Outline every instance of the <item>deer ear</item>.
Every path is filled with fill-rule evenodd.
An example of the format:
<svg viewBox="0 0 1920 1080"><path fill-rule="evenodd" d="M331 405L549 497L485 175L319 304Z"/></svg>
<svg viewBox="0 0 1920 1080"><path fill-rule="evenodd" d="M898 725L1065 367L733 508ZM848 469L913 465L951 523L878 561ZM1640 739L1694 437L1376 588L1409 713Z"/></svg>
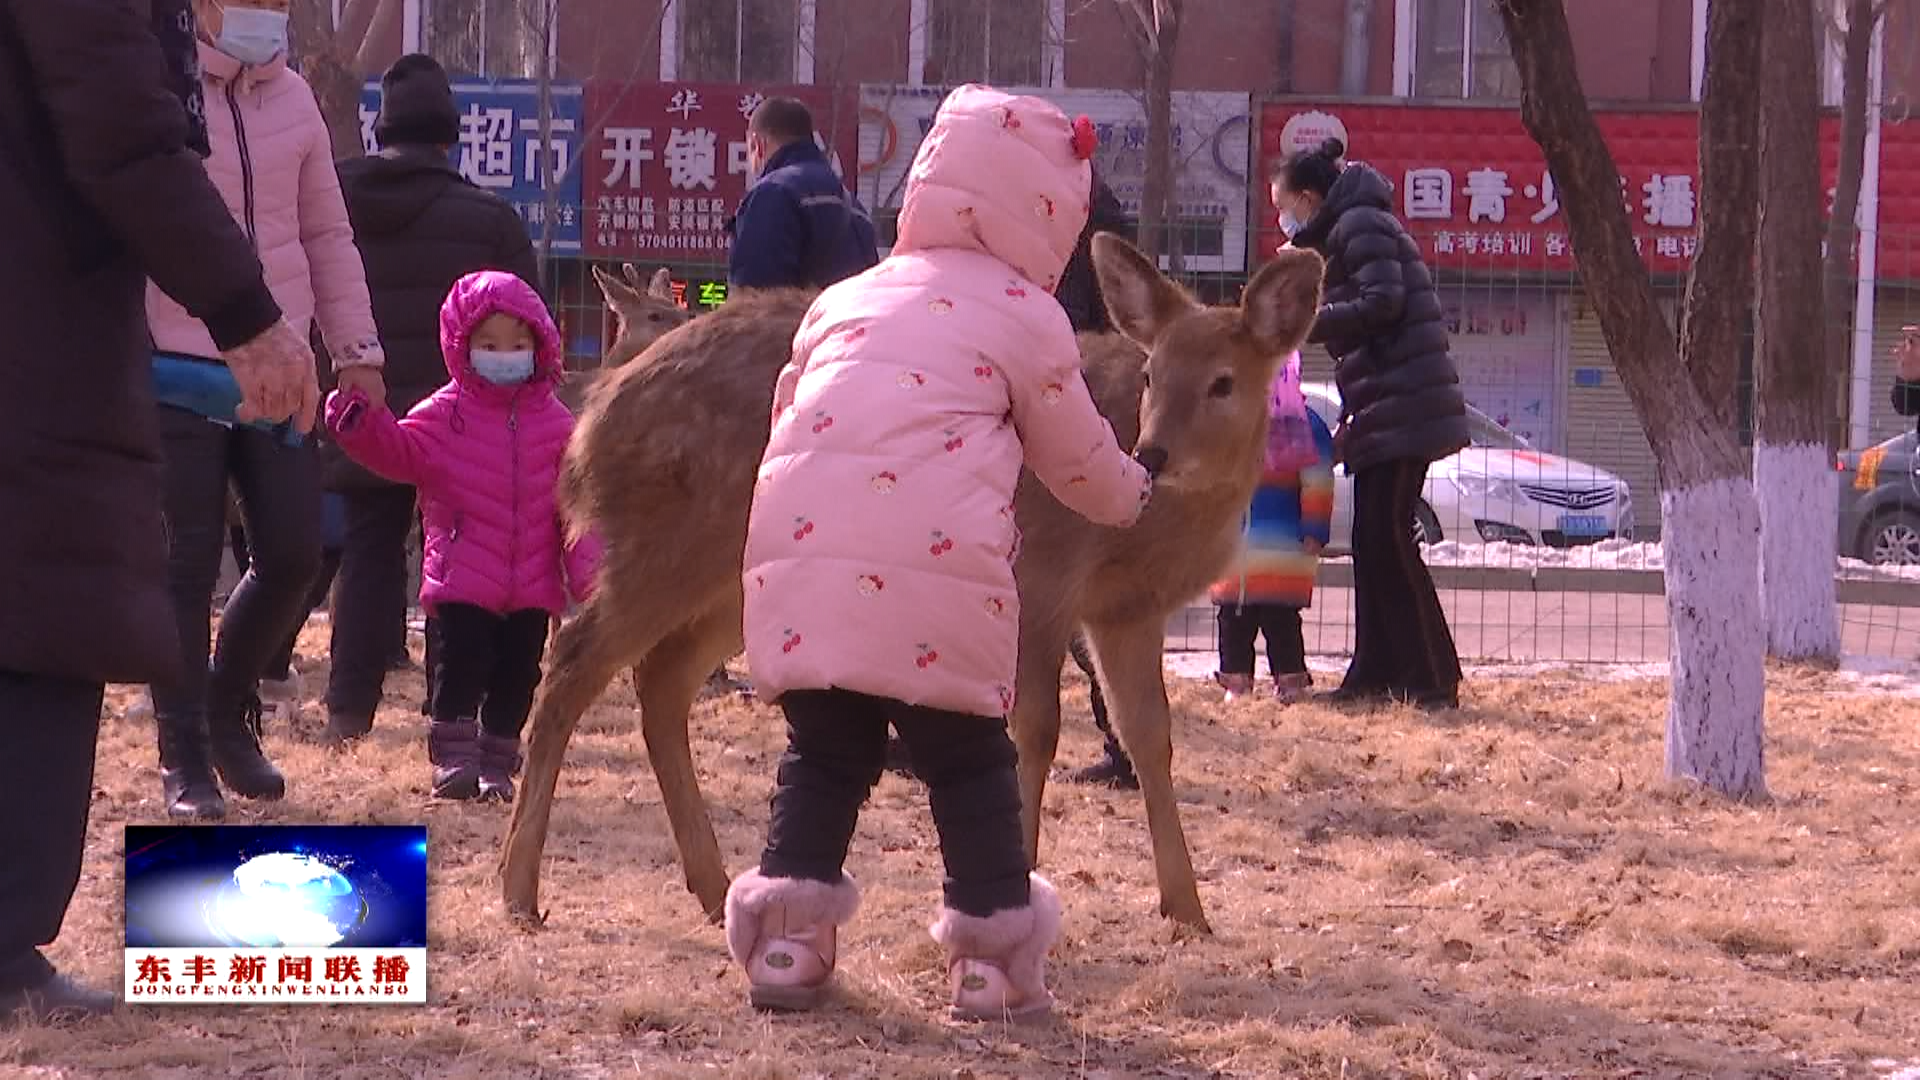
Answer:
<svg viewBox="0 0 1920 1080"><path fill-rule="evenodd" d="M630 303L637 299L634 290L623 281L615 277L596 265L591 268L595 280L609 305L617 308L624 304Z"/></svg>
<svg viewBox="0 0 1920 1080"><path fill-rule="evenodd" d="M1116 328L1136 344L1149 349L1175 318L1194 309L1196 304L1178 285L1168 279L1130 243L1110 233L1100 232L1091 237L1091 256L1106 306Z"/></svg>
<svg viewBox="0 0 1920 1080"><path fill-rule="evenodd" d="M654 273L647 287L647 294L655 299L666 300L672 300L671 277L669 269L661 266Z"/></svg>
<svg viewBox="0 0 1920 1080"><path fill-rule="evenodd" d="M1268 355L1283 356L1299 348L1305 341L1317 316L1325 265L1321 255L1309 250L1285 248L1257 272L1244 291L1240 315L1243 326Z"/></svg>

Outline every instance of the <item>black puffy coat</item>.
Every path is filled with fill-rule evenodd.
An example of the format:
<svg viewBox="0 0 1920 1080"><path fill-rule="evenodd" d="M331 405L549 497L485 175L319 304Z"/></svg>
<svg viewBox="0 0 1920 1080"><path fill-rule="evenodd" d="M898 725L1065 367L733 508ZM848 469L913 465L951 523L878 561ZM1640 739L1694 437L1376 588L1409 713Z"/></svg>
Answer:
<svg viewBox="0 0 1920 1080"><path fill-rule="evenodd" d="M338 167L343 195L365 266L367 284L386 359L384 372L389 404L395 415L402 415L449 380L439 341L439 311L454 282L467 274L485 269L510 272L539 287L538 262L525 222L509 202L465 180L441 151L430 147L391 147L376 155L341 162ZM330 441L322 447L326 482L331 491L391 485L347 459Z"/></svg>
<svg viewBox="0 0 1920 1080"><path fill-rule="evenodd" d="M1091 237L1098 232L1110 232L1132 241L1132 228L1123 206L1108 185L1096 174L1092 184L1089 219L1065 268L1055 292L1056 299L1066 312L1075 332L1104 332L1112 329L1111 321L1091 258Z"/></svg>
<svg viewBox="0 0 1920 1080"><path fill-rule="evenodd" d="M1336 362L1336 379L1346 423L1344 459L1350 471L1395 460L1437 461L1469 445L1466 404L1450 352L1443 306L1416 243L1391 211L1393 188L1387 179L1370 167L1353 163L1340 173L1320 210L1291 240L1295 246L1317 250L1327 261L1323 301L1309 340L1326 345Z"/></svg>

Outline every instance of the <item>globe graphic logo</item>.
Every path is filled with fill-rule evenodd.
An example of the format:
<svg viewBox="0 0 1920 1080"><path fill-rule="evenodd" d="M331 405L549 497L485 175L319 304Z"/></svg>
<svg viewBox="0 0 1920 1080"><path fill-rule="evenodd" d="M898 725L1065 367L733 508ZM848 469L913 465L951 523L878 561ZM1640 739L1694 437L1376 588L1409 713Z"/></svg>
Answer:
<svg viewBox="0 0 1920 1080"><path fill-rule="evenodd" d="M277 852L252 857L236 868L229 880L221 885L208 914L212 930L235 945L266 948L285 947L329 947L348 937L367 917L367 903L350 880L331 865L308 854Z"/></svg>

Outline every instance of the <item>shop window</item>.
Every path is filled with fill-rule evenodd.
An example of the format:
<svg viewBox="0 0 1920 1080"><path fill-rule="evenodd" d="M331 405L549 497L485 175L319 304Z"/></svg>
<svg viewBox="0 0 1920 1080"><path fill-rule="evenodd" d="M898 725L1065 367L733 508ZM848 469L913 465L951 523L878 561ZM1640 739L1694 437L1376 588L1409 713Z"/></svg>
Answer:
<svg viewBox="0 0 1920 1080"><path fill-rule="evenodd" d="M438 0L421 6L423 52L438 58L451 77L510 78L535 78L539 73L544 5L541 0ZM549 60L553 52L551 40L548 47Z"/></svg>
<svg viewBox="0 0 1920 1080"><path fill-rule="evenodd" d="M1049 33L1049 0L928 0L926 25L922 29L926 46L923 84L941 86L978 82L1014 87L1032 87L1046 85L1046 56Z"/></svg>
<svg viewBox="0 0 1920 1080"><path fill-rule="evenodd" d="M1416 96L1434 98L1518 99L1521 85L1494 0L1416 0L1412 6L1415 27L1414 90Z"/></svg>
<svg viewBox="0 0 1920 1080"><path fill-rule="evenodd" d="M812 39L813 4L802 6L799 0L676 0L669 15L673 22L676 67L670 77L687 81L786 84L811 81L797 76L803 43Z"/></svg>

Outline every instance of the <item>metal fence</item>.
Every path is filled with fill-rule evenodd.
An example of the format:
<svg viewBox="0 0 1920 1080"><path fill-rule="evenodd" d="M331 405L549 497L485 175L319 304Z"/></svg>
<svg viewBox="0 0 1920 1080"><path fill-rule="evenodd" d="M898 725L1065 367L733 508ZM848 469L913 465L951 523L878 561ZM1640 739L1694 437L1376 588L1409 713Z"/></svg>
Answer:
<svg viewBox="0 0 1920 1080"><path fill-rule="evenodd" d="M1668 636L1658 563L1660 509L1654 460L1577 277L1566 268L1566 252L1531 243L1495 243L1491 229L1471 236L1419 234L1433 259L1465 393L1474 407L1475 446L1432 467L1416 523L1463 657L1483 661L1645 662L1665 659ZM1834 443L1854 451L1851 472L1835 466L1843 511L1833 524L1843 559L1920 562L1920 475L1913 458L1914 421L1893 412L1893 346L1903 325L1920 322L1920 236L1880 236L1875 245L1879 268L1864 293L1872 300L1871 321L1854 326L1852 294L1844 333L1852 356L1834 368ZM1874 568L1847 566L1841 584L1843 644L1852 653L1907 660L1920 658L1920 566ZM1309 651L1330 656L1350 652L1353 637L1352 570L1340 553L1350 524L1350 486L1337 481L1334 549L1307 620ZM547 269L574 368L593 368L613 329L586 260L562 259ZM709 262L670 265L690 307L723 297L725 268ZM1253 252L1271 237L1221 237L1184 222L1160 249ZM1208 650L1215 644L1212 609L1198 602L1169 626L1169 649ZM1337 413L1330 357L1314 346L1303 354L1310 401L1331 421ZM1236 300L1248 274L1175 272L1198 296L1216 303ZM1744 444L1752 441L1752 335L1732 386ZM1686 282L1675 272L1654 279L1662 307L1676 326ZM1688 253L1670 238L1645 251L1656 268Z"/></svg>

